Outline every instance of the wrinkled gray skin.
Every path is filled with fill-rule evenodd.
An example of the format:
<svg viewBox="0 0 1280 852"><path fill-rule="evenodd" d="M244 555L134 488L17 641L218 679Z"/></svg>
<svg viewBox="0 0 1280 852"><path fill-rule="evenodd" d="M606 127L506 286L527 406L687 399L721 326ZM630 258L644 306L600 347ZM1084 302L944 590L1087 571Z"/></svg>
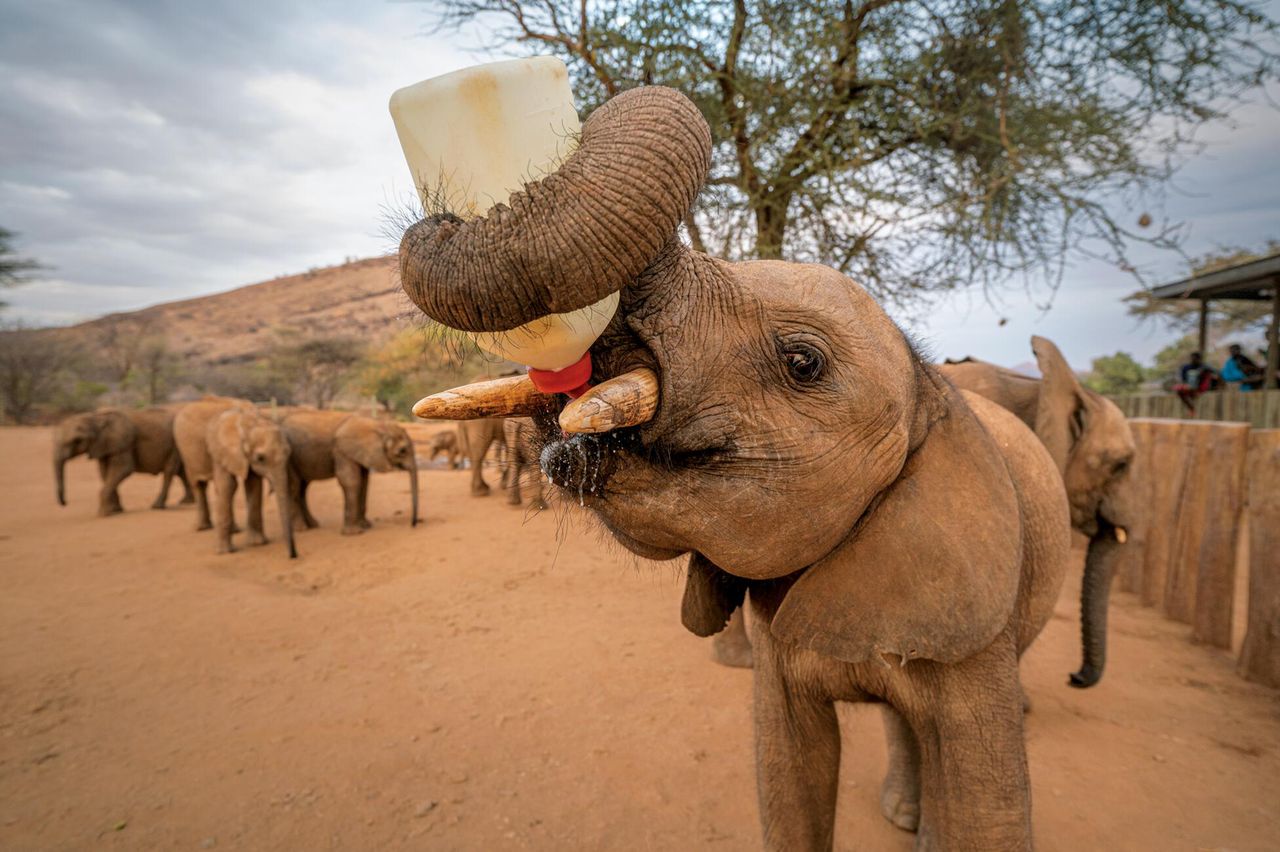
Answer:
<svg viewBox="0 0 1280 852"><path fill-rule="evenodd" d="M580 146L558 170L478 220L434 216L408 229L401 245L402 286L425 313L448 326L475 331L505 331L550 312L574 311L620 289L621 308L591 351L596 383L643 365L659 375L661 402L650 423L602 436L562 437L552 416L539 418L542 468L566 497L583 504L628 550L658 560L690 555L681 619L696 635L714 635L750 592L758 791L765 842L771 850L831 849L841 746L836 701L885 703L891 760L881 804L894 824L917 829L918 849L1030 849L1030 789L1023 738L1017 659L1051 615L1069 553L1069 517L1061 478L1043 444L1012 415L981 397L956 390L916 356L898 329L860 286L828 268L768 261L731 264L688 250L676 233L707 173L712 138L696 107L670 89L651 87L622 93L595 111L584 125Z"/></svg>
<svg viewBox="0 0 1280 852"><path fill-rule="evenodd" d="M195 501L175 444L172 426L177 406L136 409L107 408L71 416L59 423L54 435L53 460L58 504L65 506L65 465L72 458L83 454L97 461L102 482L97 514L105 516L124 511L117 492L121 482L134 472L162 475L161 489L152 505L153 509L165 509L172 479L177 475L184 487L183 505Z"/></svg>
<svg viewBox="0 0 1280 852"><path fill-rule="evenodd" d="M1106 661L1108 599L1115 568L1124 544L1117 541L1116 528L1132 531L1139 522L1142 509L1136 491L1132 462L1135 450L1134 439L1126 418L1116 405L1098 393L1083 387L1057 347L1047 339L1033 336L1031 344L1044 380L1036 380L973 358L940 366L940 371L957 386L983 395L1010 411L1038 433L1063 473L1074 528L1089 538L1081 600L1083 658L1081 668L1069 676L1070 685L1087 689L1101 679Z"/></svg>

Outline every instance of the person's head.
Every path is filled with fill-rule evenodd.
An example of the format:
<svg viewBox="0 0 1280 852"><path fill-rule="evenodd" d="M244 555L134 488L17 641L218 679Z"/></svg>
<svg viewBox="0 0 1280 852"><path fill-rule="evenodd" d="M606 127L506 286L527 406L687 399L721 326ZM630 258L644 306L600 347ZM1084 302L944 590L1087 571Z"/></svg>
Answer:
<svg viewBox="0 0 1280 852"><path fill-rule="evenodd" d="M1236 344L1229 345L1229 354L1233 357L1238 356L1242 354L1242 350L1240 345Z"/></svg>
<svg viewBox="0 0 1280 852"><path fill-rule="evenodd" d="M1190 352L1189 363L1194 366L1199 366L1202 362L1202 353L1198 351Z"/></svg>

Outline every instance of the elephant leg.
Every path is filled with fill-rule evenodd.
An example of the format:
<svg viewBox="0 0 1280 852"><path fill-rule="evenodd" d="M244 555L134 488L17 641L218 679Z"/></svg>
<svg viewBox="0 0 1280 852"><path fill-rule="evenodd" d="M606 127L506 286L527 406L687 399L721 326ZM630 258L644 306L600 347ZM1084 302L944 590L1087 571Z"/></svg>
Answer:
<svg viewBox="0 0 1280 852"><path fill-rule="evenodd" d="M245 477L245 493L248 510L248 518L247 523L248 529L247 544L251 546L263 545L267 543L263 518L263 493L264 489L263 478L251 470Z"/></svg>
<svg viewBox="0 0 1280 852"><path fill-rule="evenodd" d="M484 480L482 473L484 460L488 452L490 441L477 441L469 445L469 460L472 468L471 481L471 496L476 497L487 496L490 492L489 486ZM474 444L482 444L482 446L474 446Z"/></svg>
<svg viewBox="0 0 1280 852"><path fill-rule="evenodd" d="M828 850L832 848L840 755L840 736L834 701L788 682L772 642L757 630L757 649L754 676L754 714L758 800L766 848L770 850Z"/></svg>
<svg viewBox="0 0 1280 852"><path fill-rule="evenodd" d="M235 476L225 469L215 468L213 479L213 504L214 526L217 540L216 553L229 553L235 550L232 540L233 524L233 504L237 483Z"/></svg>
<svg viewBox="0 0 1280 852"><path fill-rule="evenodd" d="M170 487L173 479L180 467L180 462L175 450L167 461L162 474L161 489L150 508L157 510L162 510L166 508Z"/></svg>
<svg viewBox="0 0 1280 852"><path fill-rule="evenodd" d="M195 484L195 497L197 508L197 521L196 530L200 531L212 528L208 495L208 480L197 480Z"/></svg>
<svg viewBox="0 0 1280 852"><path fill-rule="evenodd" d="M179 456L176 474L183 486L184 492L180 500L178 505L190 505L196 502L195 494L190 479L187 474Z"/></svg>
<svg viewBox="0 0 1280 852"><path fill-rule="evenodd" d="M297 476L290 476L290 487L293 506L292 519L294 530L312 529L317 528L319 524L310 511L307 502L307 490L309 486L309 481L303 480Z"/></svg>
<svg viewBox="0 0 1280 852"><path fill-rule="evenodd" d="M712 641L713 659L723 665L731 667L751 668L753 664L752 646L746 631L743 607L738 607L732 614L724 630L715 635Z"/></svg>
<svg viewBox="0 0 1280 852"><path fill-rule="evenodd" d="M920 746L907 721L891 705L883 704L881 710L887 745L889 767L881 787L881 806L884 816L894 825L907 831L915 831L919 825L920 803Z"/></svg>
<svg viewBox="0 0 1280 852"><path fill-rule="evenodd" d="M361 467L360 470L360 482L358 496L358 510L357 523L363 529L368 529L373 526L367 517L367 499L370 474L369 469Z"/></svg>
<svg viewBox="0 0 1280 852"><path fill-rule="evenodd" d="M507 475L508 479L506 484L507 490L507 504L518 507L522 503L521 482L522 463L520 454L513 450L508 453Z"/></svg>
<svg viewBox="0 0 1280 852"><path fill-rule="evenodd" d="M104 463L100 462L100 470L103 475L102 489L100 494L99 511L99 516L107 516L123 512L123 508L119 498L118 489L122 481L133 472L134 467L132 455L121 453L113 456Z"/></svg>
<svg viewBox="0 0 1280 852"><path fill-rule="evenodd" d="M1014 640L1006 631L985 651L964 661L943 666L930 664L919 681L926 687L898 710L907 718L919 744L921 774L921 802L917 849L978 850L1031 850L1030 787L1024 741L1022 704Z"/></svg>
<svg viewBox="0 0 1280 852"><path fill-rule="evenodd" d="M343 492L344 519L341 534L346 535L353 535L363 533L363 528L358 524L359 512L359 493L362 468L352 460L344 458L338 458L335 462L335 473Z"/></svg>

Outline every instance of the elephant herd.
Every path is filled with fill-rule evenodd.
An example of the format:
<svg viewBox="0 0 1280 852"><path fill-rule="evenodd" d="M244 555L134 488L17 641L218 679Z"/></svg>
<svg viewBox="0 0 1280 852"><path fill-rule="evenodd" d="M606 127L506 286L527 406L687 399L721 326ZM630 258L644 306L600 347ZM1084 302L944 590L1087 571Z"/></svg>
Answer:
<svg viewBox="0 0 1280 852"><path fill-rule="evenodd" d="M197 504L196 530L215 529L218 553L234 551L233 534L238 532L232 502L238 487L243 485L247 507L247 545L266 544L262 510L264 484L270 486L277 500L284 542L291 559L297 555L293 529L318 526L306 503L310 482L336 477L343 491L343 535L358 534L371 526L366 513L369 473L400 469L409 473L411 490L411 525L419 524L418 470L413 442L402 427L392 422L343 412L295 408L261 410L244 400L209 396L197 401L136 410L107 408L66 418L55 431L54 460L58 502L66 506L64 468L68 460L82 454L98 462L102 483L97 514L105 516L122 511L117 487L133 472L163 475L161 490L151 507L164 509L173 477L179 478L186 489L181 502Z"/></svg>

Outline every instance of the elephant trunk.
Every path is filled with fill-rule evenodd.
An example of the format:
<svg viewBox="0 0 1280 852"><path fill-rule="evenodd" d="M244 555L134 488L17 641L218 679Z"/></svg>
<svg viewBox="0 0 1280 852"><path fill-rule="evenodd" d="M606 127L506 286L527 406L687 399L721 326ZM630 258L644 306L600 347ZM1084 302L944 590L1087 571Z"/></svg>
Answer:
<svg viewBox="0 0 1280 852"><path fill-rule="evenodd" d="M1098 529L1090 540L1087 553L1081 593L1082 648L1083 658L1080 670L1070 675L1069 685L1079 688L1092 687L1100 681L1106 664L1107 624L1110 589L1116 565L1126 534L1106 520L1099 518Z"/></svg>
<svg viewBox="0 0 1280 852"><path fill-rule="evenodd" d="M399 246L402 288L426 315L447 326L471 332L510 330L548 314L566 313L592 305L635 279L671 240L702 186L710 165L711 137L707 123L691 101L669 88L647 86L622 93L595 110L583 127L580 146L554 174L530 183L481 217L467 222L441 211L408 228Z"/></svg>
<svg viewBox="0 0 1280 852"><path fill-rule="evenodd" d="M287 468L283 471L278 473L273 477L272 486L276 495L282 532L290 560L298 557L294 540L294 534L292 516L292 504L289 487L288 472Z"/></svg>
<svg viewBox="0 0 1280 852"><path fill-rule="evenodd" d="M65 491L65 466L71 455L67 448L61 444L55 446L54 453L54 469L56 484L57 500L60 506L66 506Z"/></svg>
<svg viewBox="0 0 1280 852"><path fill-rule="evenodd" d="M416 457L411 455L404 465L409 473L411 489L411 527L416 527L419 522L419 494L418 471Z"/></svg>

